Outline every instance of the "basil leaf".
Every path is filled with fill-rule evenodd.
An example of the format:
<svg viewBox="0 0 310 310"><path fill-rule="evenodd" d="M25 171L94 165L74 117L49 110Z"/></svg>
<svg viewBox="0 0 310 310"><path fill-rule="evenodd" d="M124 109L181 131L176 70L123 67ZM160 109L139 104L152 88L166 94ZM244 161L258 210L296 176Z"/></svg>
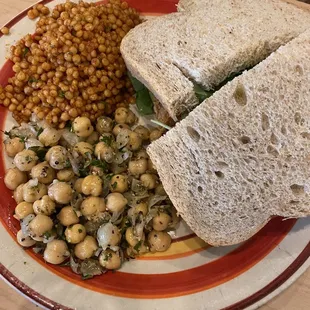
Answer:
<svg viewBox="0 0 310 310"><path fill-rule="evenodd" d="M132 84L135 91L138 92L141 90L142 90L146 88L143 83L142 83L137 79L133 77L130 71L128 71L128 76Z"/></svg>
<svg viewBox="0 0 310 310"><path fill-rule="evenodd" d="M128 70L128 76L132 84L134 89L136 92L136 103L138 110L138 111L142 116L145 115L149 115L154 113L153 108L153 102L149 90L144 86L145 85L131 75L133 74L131 74Z"/></svg>
<svg viewBox="0 0 310 310"><path fill-rule="evenodd" d="M214 92L215 91L208 91L204 90L201 86L195 83L194 84L194 88L195 94L199 102L199 103L203 102L203 101L211 96Z"/></svg>
<svg viewBox="0 0 310 310"><path fill-rule="evenodd" d="M150 96L150 94L147 88L144 88L136 93L136 103L138 110L138 111L142 116L145 115L149 115L154 113L153 108L153 102Z"/></svg>

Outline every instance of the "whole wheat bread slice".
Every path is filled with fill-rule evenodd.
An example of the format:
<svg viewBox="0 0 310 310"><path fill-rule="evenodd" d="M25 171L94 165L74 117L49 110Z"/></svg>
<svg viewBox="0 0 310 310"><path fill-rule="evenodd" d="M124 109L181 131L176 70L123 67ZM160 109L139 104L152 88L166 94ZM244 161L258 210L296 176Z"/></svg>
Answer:
<svg viewBox="0 0 310 310"><path fill-rule="evenodd" d="M150 145L147 150L157 169L163 185L173 204L186 222L196 234L210 244L217 246L236 244L249 238L268 222L271 217L276 215L288 217L302 217L310 215L310 30L309 30L278 50L251 70L247 71L227 84L196 108L164 136Z"/></svg>
<svg viewBox="0 0 310 310"><path fill-rule="evenodd" d="M192 110L198 103L191 80L201 85L207 90L211 90L232 74L257 64L280 46L286 43L310 27L310 13L278 0L206 0L204 7L187 11L170 14L149 20L131 30L122 41L121 52L128 68L132 74L149 88L174 120L186 110Z"/></svg>

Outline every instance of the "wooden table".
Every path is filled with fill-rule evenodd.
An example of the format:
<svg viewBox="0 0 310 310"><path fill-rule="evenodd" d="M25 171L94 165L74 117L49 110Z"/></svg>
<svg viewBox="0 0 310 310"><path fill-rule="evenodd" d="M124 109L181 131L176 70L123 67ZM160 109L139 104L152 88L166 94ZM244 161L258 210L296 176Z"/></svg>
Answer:
<svg viewBox="0 0 310 310"><path fill-rule="evenodd" d="M310 269L305 274L298 279L293 285L266 305L260 308L262 310L306 310L310 309ZM32 310L39 308L26 299L5 283L0 280L0 310ZM0 26L4 24L20 12L34 3L35 0L0 0ZM294 0L290 1L294 3Z"/></svg>

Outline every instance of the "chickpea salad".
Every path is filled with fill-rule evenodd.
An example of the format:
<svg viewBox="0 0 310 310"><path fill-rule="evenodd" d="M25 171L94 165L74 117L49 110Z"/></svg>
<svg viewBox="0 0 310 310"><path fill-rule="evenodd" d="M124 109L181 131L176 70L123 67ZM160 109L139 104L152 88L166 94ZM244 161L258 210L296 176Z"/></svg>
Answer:
<svg viewBox="0 0 310 310"><path fill-rule="evenodd" d="M33 114L30 121L14 127L8 132L4 144L6 154L13 159L14 167L7 170L4 180L6 187L13 191L13 196L17 204L14 214L15 218L20 221L21 228L17 235L17 242L24 247L32 247L36 253L41 253L47 263L68 266L76 273L86 279L120 267L127 260L149 252L159 252L166 251L171 243L170 231L174 230L179 221L176 211L164 190L156 171L146 151L146 146L164 133L164 128L155 128L151 130L137 123L137 117L130 109L122 107L115 110L114 119L102 115L94 124L88 117L77 117L63 129L56 129Z"/></svg>

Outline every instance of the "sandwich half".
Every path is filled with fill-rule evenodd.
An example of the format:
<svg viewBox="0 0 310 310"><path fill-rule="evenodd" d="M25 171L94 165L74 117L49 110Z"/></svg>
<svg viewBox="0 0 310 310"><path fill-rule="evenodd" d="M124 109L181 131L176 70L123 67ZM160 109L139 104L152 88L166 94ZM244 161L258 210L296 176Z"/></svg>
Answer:
<svg viewBox="0 0 310 310"><path fill-rule="evenodd" d="M149 20L136 27L126 35L121 44L121 52L126 64L132 75L144 84L157 99L169 116L176 121L186 112L190 111L201 102L197 96L197 87L207 92L215 90L229 77L257 64L281 46L297 36L310 27L310 13L278 0L182 0L179 7L182 11Z"/></svg>
<svg viewBox="0 0 310 310"><path fill-rule="evenodd" d="M186 222L197 235L210 244L215 246L236 244L248 239L264 226L273 216L302 217L310 215L310 29L301 35L276 51L266 59L252 69L243 73L224 86L196 108L164 136L154 142L146 149L157 169L163 185L173 204Z"/></svg>

